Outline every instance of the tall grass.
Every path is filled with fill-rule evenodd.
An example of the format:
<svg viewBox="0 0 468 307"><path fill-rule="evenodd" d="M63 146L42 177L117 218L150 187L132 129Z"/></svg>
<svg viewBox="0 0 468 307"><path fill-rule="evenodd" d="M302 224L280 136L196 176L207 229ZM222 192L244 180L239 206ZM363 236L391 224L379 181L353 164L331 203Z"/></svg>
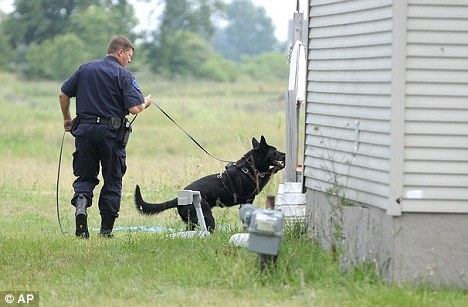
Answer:
<svg viewBox="0 0 468 307"><path fill-rule="evenodd" d="M48 82L29 82L8 74L0 74L0 245L0 291L26 290L39 291L42 306L128 306L313 306L460 306L468 304L466 293L462 291L405 285L387 285L381 281L371 264L343 272L329 254L307 237L288 230L282 240L277 265L262 272L258 268L257 255L229 244L230 235L241 231L237 208L213 209L220 229L208 238L182 239L169 238L168 234L184 227L174 209L152 217L138 215L133 205L134 184L141 184L143 196L148 200L157 201L173 198L177 191L196 178L224 170L224 164L209 157L196 146L156 108L147 110L137 117L128 147L128 170L124 180L122 207L116 226L155 226L167 228L166 232L117 231L113 240L96 237L100 217L96 207L90 208L91 240L79 240L74 237L73 208L68 204L72 193L71 154L73 150L73 137L66 135L59 191L62 219L66 235L60 233L55 210L55 185L59 148L63 129L57 96L60 84ZM173 83L142 76L139 82L145 93L152 93L158 104L215 156L228 160L236 160L251 147L251 138L265 135L268 142L284 150L283 83L247 83L223 84L203 82ZM266 194L274 194L282 177L279 173L257 198L256 205L263 208Z"/></svg>

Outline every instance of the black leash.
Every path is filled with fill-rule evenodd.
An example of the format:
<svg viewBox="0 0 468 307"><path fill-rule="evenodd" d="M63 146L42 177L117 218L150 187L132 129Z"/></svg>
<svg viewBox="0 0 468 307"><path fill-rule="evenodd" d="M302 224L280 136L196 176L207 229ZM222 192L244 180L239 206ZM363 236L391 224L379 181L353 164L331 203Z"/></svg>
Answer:
<svg viewBox="0 0 468 307"><path fill-rule="evenodd" d="M58 163L58 167L56 185L56 205L57 217L61 232L65 235L66 234L62 226L60 215L59 198L59 188L60 178L61 164L63 148L65 135L66 132L64 130L62 137L60 148L59 158ZM223 160L215 157L211 154L201 145L187 132L164 111L160 106L153 102L152 104L154 105L169 119L180 129L201 149L207 154L216 160L222 162L230 163L234 161ZM131 124L134 122L137 116L135 116L130 123Z"/></svg>
<svg viewBox="0 0 468 307"><path fill-rule="evenodd" d="M223 162L229 163L234 161L229 161L220 159L216 157L215 157L211 154L201 145L187 132L174 120L157 104L155 102L151 103L156 106L166 117L170 120L180 129L192 140L195 144L207 154L211 157L218 161Z"/></svg>
<svg viewBox="0 0 468 307"><path fill-rule="evenodd" d="M56 208L58 221L60 228L61 232L65 235L65 232L62 226L61 222L59 204L59 183L61 166L62 154L64 142L65 133L67 133L64 130L61 141L59 157L58 166L57 176L56 187Z"/></svg>

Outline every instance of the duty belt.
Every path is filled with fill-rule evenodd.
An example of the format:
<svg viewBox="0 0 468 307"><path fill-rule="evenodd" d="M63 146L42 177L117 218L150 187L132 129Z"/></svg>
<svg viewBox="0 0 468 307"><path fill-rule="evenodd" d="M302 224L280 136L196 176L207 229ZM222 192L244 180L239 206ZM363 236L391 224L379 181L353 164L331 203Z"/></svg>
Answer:
<svg viewBox="0 0 468 307"><path fill-rule="evenodd" d="M109 120L105 118L97 117L95 118L80 118L79 121L80 124L96 124L109 125Z"/></svg>

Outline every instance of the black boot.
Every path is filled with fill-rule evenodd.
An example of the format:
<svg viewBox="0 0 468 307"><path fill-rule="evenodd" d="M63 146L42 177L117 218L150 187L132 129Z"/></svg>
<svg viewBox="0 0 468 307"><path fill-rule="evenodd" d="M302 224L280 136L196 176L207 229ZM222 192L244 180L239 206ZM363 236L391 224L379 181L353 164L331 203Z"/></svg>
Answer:
<svg viewBox="0 0 468 307"><path fill-rule="evenodd" d="M102 237L111 238L114 236L112 232L115 220L115 217L107 216L108 215L104 215L102 216L101 217L101 224L100 233L99 233Z"/></svg>
<svg viewBox="0 0 468 307"><path fill-rule="evenodd" d="M88 202L84 195L83 194L79 194L75 201L76 212L75 213L76 227L76 231L75 233L77 237L89 239L89 233L87 223L87 214L86 210L87 208Z"/></svg>

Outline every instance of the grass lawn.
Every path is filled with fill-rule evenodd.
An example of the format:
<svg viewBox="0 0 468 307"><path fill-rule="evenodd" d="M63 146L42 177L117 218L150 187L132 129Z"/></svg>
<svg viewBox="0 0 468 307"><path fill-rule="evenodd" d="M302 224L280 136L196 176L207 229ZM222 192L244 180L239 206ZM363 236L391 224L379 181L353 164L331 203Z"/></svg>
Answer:
<svg viewBox="0 0 468 307"><path fill-rule="evenodd" d="M61 234L56 215L56 181L59 149L63 130L58 98L59 83L26 81L9 74L0 74L0 253L0 291L39 291L41 306L352 306L468 306L467 292L453 289L433 289L428 286L388 285L381 281L371 265L343 271L332 257L307 236L286 228L276 266L263 272L259 271L257 255L229 244L230 235L242 231L237 208L213 209L220 229L207 238L175 239L168 236L170 232L184 227L175 210L169 210L157 216L140 216L133 205L133 188L139 183L146 201L160 201L175 197L177 191L196 178L224 170L224 164L209 157L194 144L156 108L144 111L136 120L127 150L127 173L124 178L122 208L115 227L163 227L166 231L156 232L115 230L115 239L104 239L97 236L100 219L96 206L90 207L91 240L79 240L74 237L74 210L69 204L72 193L71 155L73 151L73 138L67 134L65 139L59 188L59 201L65 235ZM269 83L245 82L226 84L203 82L168 82L147 76L139 79L144 94L152 93L157 103L187 130L213 155L225 160L236 160L251 148L251 138L265 136L268 142L284 151L285 123L283 94L287 87L286 82ZM275 194L282 177L280 172L257 198L255 205L263 208L267 194ZM98 196L100 184L95 191Z"/></svg>

